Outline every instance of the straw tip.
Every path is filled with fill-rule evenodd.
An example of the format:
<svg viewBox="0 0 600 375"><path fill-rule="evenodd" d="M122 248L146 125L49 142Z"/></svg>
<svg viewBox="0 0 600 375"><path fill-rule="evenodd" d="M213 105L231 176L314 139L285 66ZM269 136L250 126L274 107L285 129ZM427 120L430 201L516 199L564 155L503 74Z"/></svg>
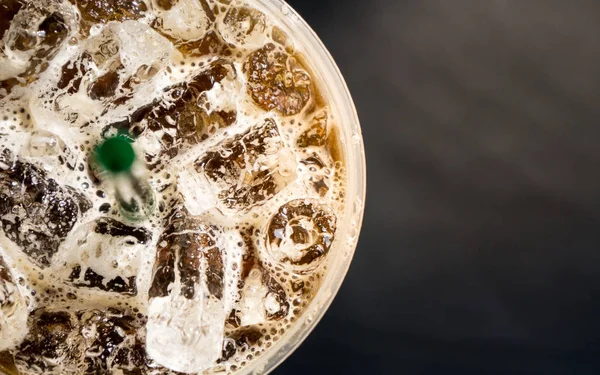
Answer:
<svg viewBox="0 0 600 375"><path fill-rule="evenodd" d="M135 159L135 154L131 142L128 138L121 136L117 136L115 137L109 138L104 141L97 147L96 152L98 162L107 170L114 173L124 172L129 171Z"/></svg>

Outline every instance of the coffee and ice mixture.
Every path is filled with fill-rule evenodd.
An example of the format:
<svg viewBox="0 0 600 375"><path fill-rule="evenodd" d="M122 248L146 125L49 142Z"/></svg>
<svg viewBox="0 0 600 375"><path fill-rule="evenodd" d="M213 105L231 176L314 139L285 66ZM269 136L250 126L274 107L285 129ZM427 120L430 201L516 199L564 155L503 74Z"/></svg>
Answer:
<svg viewBox="0 0 600 375"><path fill-rule="evenodd" d="M0 374L228 374L238 372L272 347L301 316L320 287L327 270L327 262L344 210L345 169L340 137L330 103L321 95L307 59L296 51L292 38L254 1L223 0L0 0ZM122 215L110 182L94 164L94 150L102 140L119 134L129 137L155 197L155 210L145 219L133 222Z"/></svg>

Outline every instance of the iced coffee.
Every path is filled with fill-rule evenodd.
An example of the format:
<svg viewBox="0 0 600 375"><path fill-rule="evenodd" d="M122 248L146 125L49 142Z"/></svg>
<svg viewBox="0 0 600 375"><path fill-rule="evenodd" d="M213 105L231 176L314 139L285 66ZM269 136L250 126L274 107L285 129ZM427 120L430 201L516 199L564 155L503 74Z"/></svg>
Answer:
<svg viewBox="0 0 600 375"><path fill-rule="evenodd" d="M0 373L13 375L154 374L233 374L241 371L275 345L305 312L329 271L326 260L335 241L339 220L346 207L346 163L338 123L307 56L295 50L293 38L254 0L0 0ZM122 213L112 183L94 161L94 149L109 137L122 136L129 138L152 191L153 207L145 216L133 218Z"/></svg>

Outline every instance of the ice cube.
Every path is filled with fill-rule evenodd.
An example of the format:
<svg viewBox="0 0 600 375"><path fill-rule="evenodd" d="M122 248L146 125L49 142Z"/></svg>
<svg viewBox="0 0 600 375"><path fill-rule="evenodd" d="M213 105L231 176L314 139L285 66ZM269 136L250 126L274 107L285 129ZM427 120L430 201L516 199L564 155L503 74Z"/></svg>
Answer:
<svg viewBox="0 0 600 375"><path fill-rule="evenodd" d="M12 348L20 343L25 337L27 330L27 323L28 307L23 295L18 286L14 275L0 248L0 352L4 350Z"/></svg>
<svg viewBox="0 0 600 375"><path fill-rule="evenodd" d="M24 5L20 0L5 0L0 5L0 81L8 80L17 76L27 68L27 61L24 57L12 56L14 55L10 49L7 49L2 41L5 35L9 30L11 26L11 22ZM5 85L8 86L7 82Z"/></svg>
<svg viewBox="0 0 600 375"><path fill-rule="evenodd" d="M101 217L92 222L80 226L68 237L56 258L61 260L55 262L57 266L56 274L68 282L80 287L96 288L101 290L129 295L137 295L136 277L140 266L140 259L144 251L151 242L151 233L147 228L130 226L108 217Z"/></svg>
<svg viewBox="0 0 600 375"><path fill-rule="evenodd" d="M157 363L170 369L186 373L194 373L202 371L212 366L219 358L221 354L225 316L222 302L201 293L191 300L175 293L167 297L156 298L151 301L148 312L147 335L146 343L148 355Z"/></svg>
<svg viewBox="0 0 600 375"><path fill-rule="evenodd" d="M41 308L33 312L29 318L29 332L16 353L14 360L18 369L24 374L49 374L54 375L81 374L83 368L86 374L109 374L128 373L136 368L144 373L149 370L149 366L154 366L145 354L143 347L143 321L127 311L113 308L71 311L48 308Z"/></svg>
<svg viewBox="0 0 600 375"><path fill-rule="evenodd" d="M149 293L150 301L148 315L146 346L149 356L159 364L173 370L188 373L201 371L212 366L221 354L223 336L226 313L223 299L225 284L224 253L217 245L216 228L207 226L183 212L177 212L171 217L169 225L159 240L151 287Z"/></svg>
<svg viewBox="0 0 600 375"><path fill-rule="evenodd" d="M271 218L267 228L266 248L267 258L300 273L312 271L322 262L329 250L335 237L336 223L336 216L329 207L309 199L300 199L289 202L282 206Z"/></svg>
<svg viewBox="0 0 600 375"><path fill-rule="evenodd" d="M309 124L309 128L305 131L298 137L297 142L298 147L302 148L313 147L317 147L324 146L326 142L327 138L329 117L327 111L321 111L314 115Z"/></svg>
<svg viewBox="0 0 600 375"><path fill-rule="evenodd" d="M218 199L212 190L211 186L207 184L205 178L196 172L193 167L189 167L182 170L178 176L177 181L178 190L184 198L186 207L192 215L199 215L217 206L218 202Z"/></svg>
<svg viewBox="0 0 600 375"><path fill-rule="evenodd" d="M50 265L50 261L81 215L91 208L91 203L82 195L71 188L59 186L55 180L47 177L45 172L33 165L16 160L8 169L0 170L0 228L9 240L17 244L30 259L40 267L46 267Z"/></svg>
<svg viewBox="0 0 600 375"><path fill-rule="evenodd" d="M171 57L173 50L172 44L164 37L144 23L133 21L126 21L121 24L113 27L114 32L118 39L120 45L119 56L124 68L124 74L129 77L135 75L143 66L148 67L153 67L157 71L163 68Z"/></svg>
<svg viewBox="0 0 600 375"><path fill-rule="evenodd" d="M254 268L245 280L243 289L241 291L241 299L237 307L239 314L240 326L247 326L262 323L266 321L266 313L264 305L265 300L268 290L262 281L262 272L258 269Z"/></svg>
<svg viewBox="0 0 600 375"><path fill-rule="evenodd" d="M90 0L86 1L75 1L78 7L81 15L81 30L84 35L88 33L91 26L98 23L105 24L111 21L117 21L122 22L128 20L136 20L144 16L144 13L148 10L148 6L144 0Z"/></svg>
<svg viewBox="0 0 600 375"><path fill-rule="evenodd" d="M305 168L304 185L310 190L314 190L320 197L325 197L330 190L330 186L335 182L331 181L333 177L331 173L333 167L333 163L321 154L315 152L307 155L299 163Z"/></svg>
<svg viewBox="0 0 600 375"><path fill-rule="evenodd" d="M28 150L26 155L35 160L38 165L42 165L45 170L50 171L54 170L57 166L66 164L68 168L72 169L75 168L76 160L76 156L65 144L59 136L51 132L44 130L37 130L31 133Z"/></svg>
<svg viewBox="0 0 600 375"><path fill-rule="evenodd" d="M155 146L148 150L146 157L151 163L150 168L154 169L170 160L190 147L206 140L221 129L227 128L236 121L236 114L235 109L227 108L220 110L209 110L207 105L202 105L206 98L205 94L217 84L234 81L237 75L234 66L221 60L213 62L187 82L177 85L166 90L165 100L153 105L131 121L127 123L128 127L140 126L147 130L141 135L146 139L146 143L159 144L158 151Z"/></svg>
<svg viewBox="0 0 600 375"><path fill-rule="evenodd" d="M284 145L275 121L267 118L263 123L253 127L245 133L223 142L213 151L209 152L194 163L195 170L203 176L205 182L211 190L215 191L220 202L218 207L233 214L242 210L246 210L271 198L281 191L296 178L296 172L295 157Z"/></svg>
<svg viewBox="0 0 600 375"><path fill-rule="evenodd" d="M190 41L197 40L203 37L211 23L214 19L214 15L205 0L180 0L175 3L163 7L163 9L170 8L159 13L157 25L162 31L176 40L185 41Z"/></svg>
<svg viewBox="0 0 600 375"><path fill-rule="evenodd" d="M308 73L295 58L279 47L269 43L262 48L252 53L244 64L244 68L248 82L248 91L255 103L263 109L269 111L275 109L285 116L295 115L301 112L308 102L313 94L312 80Z"/></svg>
<svg viewBox="0 0 600 375"><path fill-rule="evenodd" d="M240 299L235 307L234 313L236 326L250 326L270 321L284 319L288 314L290 305L288 301L286 292L276 279L271 276L262 266L256 265L250 272L248 276L243 280L243 286L240 292Z"/></svg>
<svg viewBox="0 0 600 375"><path fill-rule="evenodd" d="M250 48L258 46L266 31L267 27L266 17L263 13L250 7L243 6L241 7L231 7L224 18L220 32L223 37L227 42L240 47Z"/></svg>
<svg viewBox="0 0 600 375"><path fill-rule="evenodd" d="M147 357L143 345L143 321L124 311L110 308L105 310L92 310L79 312L81 328L81 334L85 339L85 364L90 374L117 374L122 373L127 374L135 369L141 373L146 373L151 362Z"/></svg>
<svg viewBox="0 0 600 375"><path fill-rule="evenodd" d="M84 351L82 339L78 333L79 323L75 314L67 311L42 308L34 311L29 317L28 322L29 332L15 355L15 364L22 373L66 374L73 374L81 364L83 360Z"/></svg>
<svg viewBox="0 0 600 375"><path fill-rule="evenodd" d="M244 254L242 258L240 277L238 284L239 294L228 320L229 325L237 328L259 324L269 321L284 319L288 314L290 305L286 291L276 279L266 270L258 256L259 252L256 245L256 228L250 227L244 231L243 241L244 245Z"/></svg>
<svg viewBox="0 0 600 375"><path fill-rule="evenodd" d="M74 12L68 7L61 7L57 4L42 0L40 6L29 6L25 7L15 14L9 28L6 23L0 28L4 28L4 42L2 46L0 56L0 87L4 88L7 94L16 84L26 84L34 81L50 66L47 62L57 54L61 45L65 42L72 28L75 17ZM9 5L8 12L16 10ZM8 14L7 20L12 16ZM0 9L1 13L5 9Z"/></svg>
<svg viewBox="0 0 600 375"><path fill-rule="evenodd" d="M85 51L80 58L84 63L88 55L92 59L87 63L94 65L93 69L85 70L84 82L89 81L89 97L95 100L108 100L117 105L127 102L132 98L134 88L154 78L159 72L163 70L172 57L175 50L172 44L163 36L146 24L130 20L119 23L113 23L104 28L101 33L86 40L84 47Z"/></svg>
<svg viewBox="0 0 600 375"><path fill-rule="evenodd" d="M56 86L62 90L57 93L52 90L53 84L43 93L41 103L34 100L35 112L42 111L36 107L43 107L49 97L52 104L39 118L47 119L49 115L57 116L63 121L67 121L73 126L83 126L103 115L118 119L136 115L131 109L147 106L155 95L155 91L160 91L169 83L164 79L167 64L180 54L166 38L146 24L131 20L122 22L109 23L96 34L82 41L78 53L70 57L69 61L63 64Z"/></svg>

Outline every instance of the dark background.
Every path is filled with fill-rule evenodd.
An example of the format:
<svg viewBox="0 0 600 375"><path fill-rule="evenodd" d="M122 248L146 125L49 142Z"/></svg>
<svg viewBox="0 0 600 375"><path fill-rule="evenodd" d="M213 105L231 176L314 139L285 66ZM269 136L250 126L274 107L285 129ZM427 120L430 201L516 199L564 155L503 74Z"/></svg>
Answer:
<svg viewBox="0 0 600 375"><path fill-rule="evenodd" d="M351 270L331 309L304 344L274 374L600 374L600 38L600 2L595 0L288 0L314 28L334 56L352 91L361 120L368 161L368 196L363 230Z"/></svg>

